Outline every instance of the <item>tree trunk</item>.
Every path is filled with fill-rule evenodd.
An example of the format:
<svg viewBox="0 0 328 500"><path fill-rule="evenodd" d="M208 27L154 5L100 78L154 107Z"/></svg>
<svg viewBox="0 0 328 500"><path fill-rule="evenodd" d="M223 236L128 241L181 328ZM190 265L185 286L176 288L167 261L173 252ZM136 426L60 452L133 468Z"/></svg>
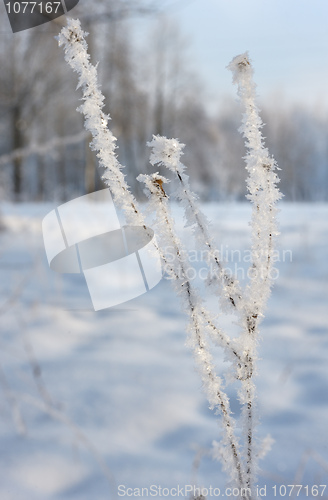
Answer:
<svg viewBox="0 0 328 500"><path fill-rule="evenodd" d="M20 127L20 110L19 105L15 105L13 109L12 124L12 131L13 151L23 147L23 138ZM15 201L20 201L22 193L22 159L19 157L13 160L13 187L14 197Z"/></svg>

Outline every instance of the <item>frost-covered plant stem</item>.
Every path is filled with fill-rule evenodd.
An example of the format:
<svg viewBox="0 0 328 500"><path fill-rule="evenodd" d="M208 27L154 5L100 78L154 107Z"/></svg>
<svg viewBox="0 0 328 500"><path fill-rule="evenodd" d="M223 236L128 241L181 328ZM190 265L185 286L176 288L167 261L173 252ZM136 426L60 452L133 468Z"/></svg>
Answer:
<svg viewBox="0 0 328 500"><path fill-rule="evenodd" d="M253 379L257 355L258 329L270 291L272 278L274 239L277 234L276 215L275 203L282 197L277 187L278 178L275 172L275 163L264 146L261 130L262 123L256 103L255 85L253 81L253 71L247 53L236 57L228 67L233 71L234 82L238 84L238 93L245 108L241 130L246 139L247 154L245 163L249 174L247 185L249 193L248 197L253 204L252 225L252 249L251 280L244 293L237 279L226 276L222 263L218 259L215 244L210 234L208 222L197 206L197 196L191 191L188 176L184 173L185 167L180 160L184 145L177 140L153 135L153 139L148 145L152 147L151 164L162 164L176 174L179 186L173 195L180 201L185 213L186 225L192 228L199 247L207 248L207 263L216 265L219 279L210 284L221 287L221 297L232 306L239 317L242 333L238 343L234 345L234 352L237 362L236 378L241 381L241 387L238 393L242 408L243 427L245 431L245 469L246 486L251 489L254 485L258 456L255 444L254 425L256 418L256 393ZM226 341L226 345L232 346Z"/></svg>
<svg viewBox="0 0 328 500"><path fill-rule="evenodd" d="M67 19L67 26L62 29L58 37L59 46L63 46L65 53L65 60L78 75L79 79L77 88L81 88L83 104L77 109L84 115L85 128L91 132L93 139L89 146L96 152L99 159L99 166L104 168L103 179L110 187L116 206L123 210L128 224L137 224L145 227L143 216L137 206L137 202L125 180L122 169L115 152L116 148L116 139L107 126L110 116L103 113L104 97L100 90L97 75L97 67L91 64L87 43L85 39L87 33L83 31L79 20Z"/></svg>
<svg viewBox="0 0 328 500"><path fill-rule="evenodd" d="M263 313L272 286L273 250L274 239L278 235L277 222L277 209L274 205L282 196L277 186L279 180L275 171L276 167L275 160L270 156L267 148L265 148L261 129L263 125L256 102L256 86L253 80L253 69L247 52L232 59L228 67L233 72L233 81L238 87L238 94L244 109L242 124L240 131L246 139L245 143L248 150L246 157L246 168L249 174L247 181L247 186L249 193L247 197L253 203L252 224L252 278L247 290L247 298L251 312L259 318L259 313Z"/></svg>
<svg viewBox="0 0 328 500"><path fill-rule="evenodd" d="M139 175L138 180L145 183L150 201L149 211L156 214L155 224L158 229L158 236L160 240L160 246L165 252L166 248L173 249L175 257L170 277L173 277L177 294L181 296L183 306L190 318L189 332L190 334L189 343L193 350L195 359L203 382L207 397L212 409L216 408L222 417L225 435L223 443L226 447L224 461L227 468L231 465L229 471L231 478L242 490L245 485L238 441L235 434L235 423L231 415L229 400L223 388L223 381L215 372L212 358L203 333L204 327L204 322L220 335L226 348L230 347L230 339L214 325L210 319L210 315L203 306L198 292L188 279L185 267L186 253L180 240L175 232L174 225L168 206L168 197L163 188L163 183L169 182L165 178L156 173L150 176L144 175Z"/></svg>
<svg viewBox="0 0 328 500"><path fill-rule="evenodd" d="M92 135L93 140L90 144L91 149L97 152L100 167L105 168L102 178L109 187L113 196L116 206L121 208L126 218L127 223L141 226L148 232L143 215L134 196L126 182L122 172L123 166L119 163L116 153L116 138L107 126L108 122L111 118L102 111L104 104L104 97L100 90L97 75L97 67L91 64L87 43L85 39L88 34L82 30L80 21L68 18L66 27L63 27L58 37L58 44L64 48L65 60L68 64L79 77L77 89L82 88L82 98L84 102L78 109L84 116L84 126ZM169 267L169 263L165 261L165 257L154 241L156 248L165 264Z"/></svg>
<svg viewBox="0 0 328 500"><path fill-rule="evenodd" d="M178 182L178 188L174 193L174 197L181 202L184 209L187 226L191 226L199 245L204 247L206 251L206 262L216 270L216 280L212 279L207 281L213 291L215 283L221 282L215 289L219 294L223 302L227 302L234 309L241 314L243 305L241 288L238 280L230 276L228 276L220 260L219 253L213 238L210 233L210 226L206 217L202 212L197 203L198 196L192 192L189 182L189 177L185 173L185 167L180 160L185 145L180 143L177 139L169 139L159 136L153 136L153 140L147 144L152 150L150 161L154 164L158 162L176 174Z"/></svg>
<svg viewBox="0 0 328 500"><path fill-rule="evenodd" d="M246 168L249 174L247 181L248 199L253 203L251 228L252 226L252 260L251 269L252 273L250 282L246 289L245 300L246 316L244 320L243 330L246 336L247 354L249 361L250 377L242 383L241 399L244 403L244 419L246 420L248 445L247 450L247 486L252 487L257 465L254 451L254 432L255 388L251 375L254 370L259 332L258 327L263 315L273 281L272 273L273 265L273 247L274 239L278 234L276 218L277 213L276 202L282 197L276 184L280 181L275 171L276 165L274 160L265 147L261 129L263 125L256 102L256 86L253 80L253 69L247 52L234 58L228 66L233 75L233 81L238 87L238 94L244 109L242 124L240 131L246 139L245 143L248 150L246 157Z"/></svg>
<svg viewBox="0 0 328 500"><path fill-rule="evenodd" d="M92 65L90 61L90 56L87 51L86 33L81 29L81 25L79 20L67 19L67 27L63 28L58 38L59 46L63 46L65 53L65 60L78 75L79 79L77 88L81 88L83 93L82 98L84 104L77 109L85 116L85 128L92 133L93 140L90 145L92 149L96 151L99 159L99 166L104 168L103 178L110 188L116 204L122 208L127 218L128 222L145 227L144 218L139 208L138 204L124 178L122 171L122 165L118 162L116 154L116 139L107 126L110 116L103 113L104 97L100 91L97 79L97 67ZM169 267L162 250L158 249L165 265ZM209 321L212 330L218 331L214 325ZM227 342L221 334L222 343ZM205 310L201 313L206 316Z"/></svg>
<svg viewBox="0 0 328 500"><path fill-rule="evenodd" d="M217 452L234 486L238 486L242 492L239 497L248 500L255 498L250 492L254 485L257 463L260 453L255 445L254 427L255 415L255 385L253 381L257 354L258 330L272 283L274 240L277 234L275 203L281 196L276 186L278 178L275 172L275 163L264 146L261 131L262 123L255 101L255 85L252 80L253 72L247 53L235 58L229 65L238 86L238 93L245 108L241 130L246 139L247 148L246 165L249 175L247 183L249 193L248 197L253 204L252 223L252 279L244 292L237 279L228 277L218 255L207 220L197 206L197 198L190 189L188 176L184 172L185 168L180 161L183 146L175 139L155 137L149 145L153 148L151 164L161 163L177 174L179 188L175 195L184 206L187 224L192 227L199 246L207 250L207 263L217 268L217 279L210 284L217 289L222 304L227 304L237 313L242 333L238 339L232 339L216 325L216 319L203 305L199 292L187 276L186 253L176 233L168 205L168 197L163 188L166 179L156 174L138 177L147 184L150 200L150 208L156 215L160 245L155 245L189 317L189 339L211 407L221 414L223 426L223 440ZM100 91L97 79L97 67L91 64L84 33L78 20L68 19L67 27L63 28L58 38L65 51L65 60L79 76L78 88L82 89L83 104L77 109L84 115L85 127L92 135L91 148L97 152L100 166L104 168L103 178L111 190L115 204L124 212L127 224L140 226L149 231L137 203L126 182L116 155L116 139L107 126L110 116L103 113L104 97ZM240 382L239 399L242 406L243 434L243 446L239 447L234 420L231 415L230 405L222 378L217 374L205 333L225 350L232 367L232 378ZM165 250L174 248L175 259L173 263Z"/></svg>

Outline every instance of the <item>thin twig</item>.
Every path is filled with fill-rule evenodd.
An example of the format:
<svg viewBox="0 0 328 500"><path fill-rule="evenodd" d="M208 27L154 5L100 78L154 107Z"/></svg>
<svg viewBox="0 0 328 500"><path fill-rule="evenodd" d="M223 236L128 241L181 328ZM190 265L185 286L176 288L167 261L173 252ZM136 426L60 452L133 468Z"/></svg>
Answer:
<svg viewBox="0 0 328 500"><path fill-rule="evenodd" d="M68 145L79 143L83 141L88 135L86 131L83 131L74 135L63 137L56 137L42 144L32 144L24 148L16 149L10 153L0 156L0 165L4 165L18 159L24 158L30 156L34 154L39 155L44 155L57 148L64 147Z"/></svg>

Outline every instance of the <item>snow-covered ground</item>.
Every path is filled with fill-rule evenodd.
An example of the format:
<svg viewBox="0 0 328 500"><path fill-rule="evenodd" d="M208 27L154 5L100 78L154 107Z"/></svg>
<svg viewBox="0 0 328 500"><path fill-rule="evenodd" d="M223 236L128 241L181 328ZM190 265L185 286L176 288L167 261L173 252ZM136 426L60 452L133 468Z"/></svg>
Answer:
<svg viewBox="0 0 328 500"><path fill-rule="evenodd" d="M148 293L116 308L93 312L84 281L77 275L58 275L49 269L44 250L41 228L41 220L53 207L49 205L3 205L1 209L5 228L0 234L0 313L1 317L0 362L0 500L102 500L116 498L118 485L135 488L148 488L152 485L171 488L191 484L195 479L194 460L202 455L196 477L198 485L224 488L224 477L220 465L206 455L214 439L219 440L220 429L206 402L190 351L185 346L185 317L168 281L163 280ZM265 437L269 432L276 442L263 461L258 483L267 486L266 498L275 498L273 486L287 485L295 482L310 487L300 492L299 498L312 498L311 486L328 484L328 303L328 205L281 204L280 223L280 260L285 250L285 262L277 263L279 273L261 329L262 336L258 378L258 403L261 419L259 435ZM213 223L218 246L228 253L231 267L242 274L244 250L249 246L249 205L209 205L203 208ZM238 418L238 404L232 387L230 391L232 408ZM223 374L227 368L219 352L216 363ZM223 324L232 329L231 319L222 317ZM177 225L182 229L181 216L176 211ZM217 299L210 297L209 304L215 308ZM231 250L241 250L235 254L233 263ZM328 487L321 498L328 498ZM189 241L188 233L184 232L185 241Z"/></svg>

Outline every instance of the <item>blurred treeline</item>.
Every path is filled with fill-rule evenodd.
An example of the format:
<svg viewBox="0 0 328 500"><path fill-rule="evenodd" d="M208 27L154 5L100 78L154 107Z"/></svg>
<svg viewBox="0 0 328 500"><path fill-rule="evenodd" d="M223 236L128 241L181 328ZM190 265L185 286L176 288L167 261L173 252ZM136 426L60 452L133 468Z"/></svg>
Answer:
<svg viewBox="0 0 328 500"><path fill-rule="evenodd" d="M218 95L210 110L204 83L197 77L197 68L191 69L187 56L187 43L176 25L169 18L169 3L146 0L83 0L71 14L81 19L83 28L90 33L88 43L93 63L99 62L99 77L106 100L105 111L111 115L110 127L118 138L118 155L134 193L140 197L140 189L135 179L139 173L149 171L147 143L154 133L178 138L186 145L184 163L188 166L193 185L204 200L245 199L245 172L242 158L246 153L238 130L242 113L234 101ZM77 76L66 66L62 49L58 47L54 36L60 31L64 18L37 28L13 35L8 29L8 21L3 15L0 22L0 176L2 198L10 200L66 200L102 187L101 173L97 167L97 158L89 149L90 136L81 134L83 127L82 117L76 110L80 103L80 91L76 92ZM278 101L261 106L265 127L266 143L281 168L281 188L287 200L328 200L328 116L301 107L295 108L286 107ZM66 143L54 142L55 138L65 138ZM147 20L143 29L142 18Z"/></svg>

